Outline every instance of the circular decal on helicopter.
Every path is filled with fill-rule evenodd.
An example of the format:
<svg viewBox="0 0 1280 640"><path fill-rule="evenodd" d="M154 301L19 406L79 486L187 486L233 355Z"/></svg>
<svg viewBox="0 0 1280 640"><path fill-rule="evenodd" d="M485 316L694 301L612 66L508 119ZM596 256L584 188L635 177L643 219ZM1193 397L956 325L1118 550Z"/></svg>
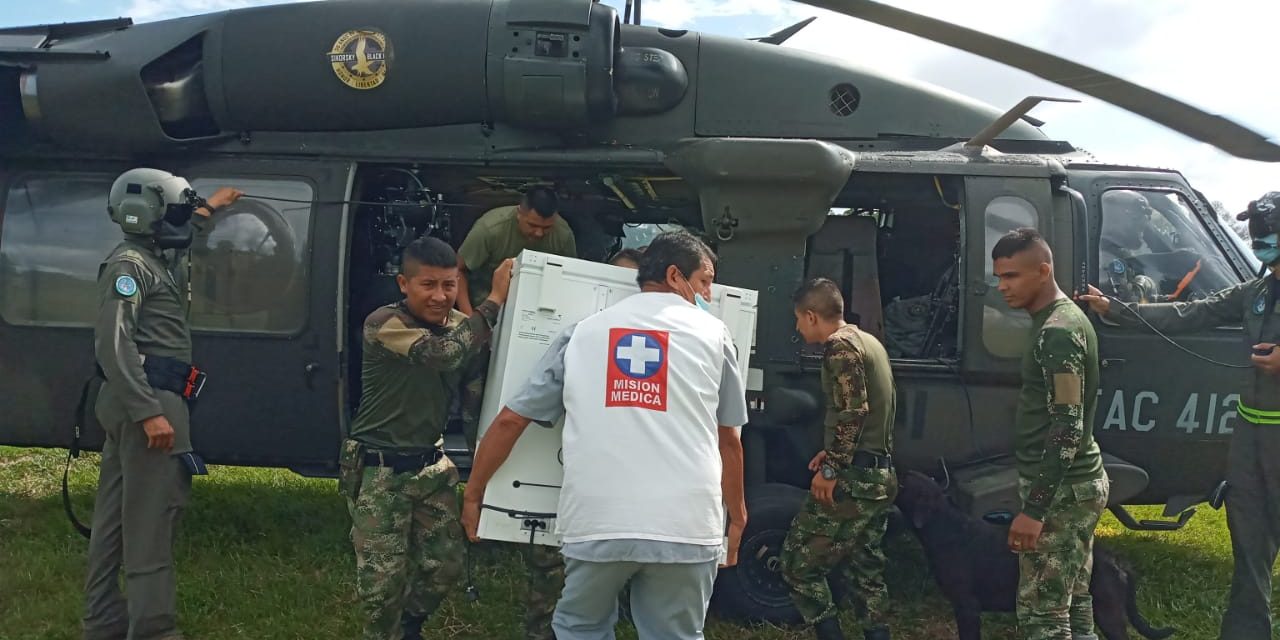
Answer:
<svg viewBox="0 0 1280 640"><path fill-rule="evenodd" d="M138 286L134 278L128 275L120 275L115 281L115 290L121 295L125 297L130 297L137 293Z"/></svg>
<svg viewBox="0 0 1280 640"><path fill-rule="evenodd" d="M381 85L385 80L391 55L389 41L384 33L371 29L360 29L345 32L337 39L328 55L329 62L338 78L349 87L361 90L373 89Z"/></svg>
<svg viewBox="0 0 1280 640"><path fill-rule="evenodd" d="M1111 270L1116 274L1124 274L1127 268L1125 263L1119 259L1115 259L1111 264Z"/></svg>

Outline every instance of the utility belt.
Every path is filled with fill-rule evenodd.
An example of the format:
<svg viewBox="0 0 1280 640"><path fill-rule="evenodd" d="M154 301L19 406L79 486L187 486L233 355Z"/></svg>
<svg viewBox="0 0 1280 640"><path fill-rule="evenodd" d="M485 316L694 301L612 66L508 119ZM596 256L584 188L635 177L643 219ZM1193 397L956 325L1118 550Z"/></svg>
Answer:
<svg viewBox="0 0 1280 640"><path fill-rule="evenodd" d="M440 449L422 453L408 454L367 449L363 455L362 462L366 466L391 468L396 473L416 472L433 465L440 461L445 455L444 451Z"/></svg>
<svg viewBox="0 0 1280 640"><path fill-rule="evenodd" d="M853 456L851 466L856 468L871 469L887 469L892 467L892 459L891 455L880 455L865 451L856 451Z"/></svg>
<svg viewBox="0 0 1280 640"><path fill-rule="evenodd" d="M174 358L144 354L143 368L149 385L154 389L166 390L177 394L189 402L195 402L200 395L207 379L207 374L202 370L190 364Z"/></svg>

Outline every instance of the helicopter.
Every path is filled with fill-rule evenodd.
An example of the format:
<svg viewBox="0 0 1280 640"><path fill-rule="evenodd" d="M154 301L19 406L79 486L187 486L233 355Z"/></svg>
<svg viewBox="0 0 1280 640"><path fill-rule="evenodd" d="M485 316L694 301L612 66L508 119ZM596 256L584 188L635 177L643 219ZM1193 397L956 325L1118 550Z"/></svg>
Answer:
<svg viewBox="0 0 1280 640"><path fill-rule="evenodd" d="M121 237L103 209L112 179L134 166L156 166L188 178L198 192L233 184L247 195L216 217L191 248L190 301L196 360L211 376L193 420L193 442L210 464L284 467L305 475L330 476L360 393L360 325L369 312L400 297L394 282L401 248L425 233L458 245L485 209L511 204L534 184L554 187L583 259L601 261L666 229L689 228L715 244L720 282L760 292L747 396L751 422L742 430L749 516L737 567L720 572L714 602L730 615L781 622L796 617L775 559L811 479L805 463L821 442L820 357L794 335L790 294L805 278L828 276L842 287L850 320L882 340L891 354L899 393L895 459L899 467L944 475L957 505L995 524L1018 512L1012 428L1028 318L1008 309L990 281L990 250L1002 233L1036 226L1055 249L1055 268L1064 291L1080 291L1088 282L1119 291L1100 250L1134 222L1111 204L1113 191L1139 192L1152 210L1125 265L1151 278L1165 299L1195 300L1253 276L1258 265L1178 170L1099 163L1066 141L1050 139L1029 111L1049 97L1031 96L1006 111L928 85L779 45L803 24L754 41L640 24L640 0L619 11L590 0L331 0L241 9L141 24L127 18L0 29L0 407L0 445L94 450L102 445L102 428L76 411L76 390L93 369L92 330L98 265ZM1200 375L1201 361L1152 335L1099 324L1103 375L1095 429L1112 483L1110 510L1130 529L1173 531L1186 524L1199 502L1219 503L1240 372ZM867 0L801 1L976 53L1117 105L1242 158L1278 162L1280 148L1252 130L1107 74L982 33ZM1178 338L1192 352L1231 363L1244 363L1238 326ZM445 450L465 470L472 454L455 424ZM1165 519L1137 520L1124 507L1165 504Z"/></svg>

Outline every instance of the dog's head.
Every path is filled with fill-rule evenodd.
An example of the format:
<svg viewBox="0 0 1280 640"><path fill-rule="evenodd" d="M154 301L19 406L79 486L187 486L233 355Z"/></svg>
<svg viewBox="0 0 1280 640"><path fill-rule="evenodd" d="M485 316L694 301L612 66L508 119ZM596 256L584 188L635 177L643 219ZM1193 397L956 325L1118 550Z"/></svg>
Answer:
<svg viewBox="0 0 1280 640"><path fill-rule="evenodd" d="M921 529L938 513L947 507L947 498L941 486L934 480L925 474L915 471L911 471L899 476L899 490L895 503L915 529Z"/></svg>

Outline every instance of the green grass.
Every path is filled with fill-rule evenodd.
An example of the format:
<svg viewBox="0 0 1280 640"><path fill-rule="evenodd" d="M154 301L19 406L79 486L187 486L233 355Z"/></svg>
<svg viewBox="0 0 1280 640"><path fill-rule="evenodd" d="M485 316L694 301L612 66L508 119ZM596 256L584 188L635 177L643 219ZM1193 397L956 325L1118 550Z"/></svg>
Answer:
<svg viewBox="0 0 1280 640"><path fill-rule="evenodd" d="M177 547L181 626L194 640L358 638L348 515L332 480L304 479L287 471L217 467L194 483L192 501L185 514ZM78 639L86 543L68 525L61 509L59 483L64 452L0 447L0 640ZM1174 533L1125 532L1108 514L1098 534L1140 571L1140 607L1155 626L1175 625L1180 639L1214 639L1229 581L1231 554L1223 514L1204 507L1183 531ZM475 553L477 585L483 599L468 604L459 591L428 624L432 638L519 638L525 572L516 555L508 549L489 547ZM918 546L910 536L898 535L888 542L895 639L916 640L955 637L951 613L927 572ZM803 630L761 626L747 627L716 619L713 613L708 638L772 640L809 638ZM96 479L96 457L91 455L73 463L72 497L83 520L89 518ZM1011 615L987 614L984 619L985 638L1014 639ZM1156 509L1138 509L1138 517L1158 516ZM620 632L620 638L636 638L629 626Z"/></svg>

